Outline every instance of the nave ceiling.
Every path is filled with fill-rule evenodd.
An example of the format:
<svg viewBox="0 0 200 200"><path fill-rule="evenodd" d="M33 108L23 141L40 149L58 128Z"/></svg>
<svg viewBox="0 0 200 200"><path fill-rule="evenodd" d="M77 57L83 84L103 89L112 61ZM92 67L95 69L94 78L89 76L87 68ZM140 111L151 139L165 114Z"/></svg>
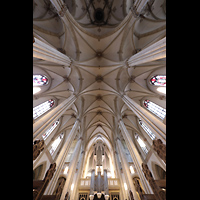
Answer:
<svg viewBox="0 0 200 200"><path fill-rule="evenodd" d="M43 90L33 96L33 102L34 106L38 105L48 98L55 98L57 105L73 94L79 95L74 104L64 113L58 134L64 130L70 130L76 119L81 117L84 121L85 133L85 137L88 144L92 145L91 141L95 142L100 136L108 145L113 146L116 119L123 118L125 124L129 132L136 131L140 133L140 129L138 124L136 115L129 109L121 99L120 94L126 94L140 105L145 98L151 99L160 106L165 107L165 95L154 90L149 83L149 79L157 73L165 74L165 59L163 59L132 67L127 67L126 60L144 48L161 39L165 36L165 1L150 1L149 5L145 8L141 17L135 19L131 11L132 1L127 0L121 1L117 0L109 1L106 5L105 12L110 12L108 19L107 24L91 24L91 20L89 15L94 16L95 8L104 6L106 1L100 0L89 1L87 0L75 0L71 1L65 0L69 13L66 25L56 11L56 10L49 0L33 0L33 35L43 40L71 58L72 62L70 66L65 66L35 58L33 60L33 74L42 73L46 75L50 81L47 86L43 86Z"/></svg>

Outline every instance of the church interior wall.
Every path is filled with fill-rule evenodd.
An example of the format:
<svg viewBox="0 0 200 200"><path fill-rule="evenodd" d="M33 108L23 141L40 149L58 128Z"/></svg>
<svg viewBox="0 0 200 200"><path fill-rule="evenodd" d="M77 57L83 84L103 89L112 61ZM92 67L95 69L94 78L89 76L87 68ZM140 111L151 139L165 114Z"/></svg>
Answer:
<svg viewBox="0 0 200 200"><path fill-rule="evenodd" d="M34 167L33 168L34 171L38 166L43 165L43 167L40 175L39 180L42 180L44 178L45 174L48 169L50 164L51 164L51 162L46 154L43 154L42 156L35 166L34 165L34 163L33 165Z"/></svg>
<svg viewBox="0 0 200 200"><path fill-rule="evenodd" d="M56 127L44 141L44 149L33 162L33 168L38 179L42 180L52 163L58 163L55 173L46 190L44 195L51 195L55 192L59 182L65 177L63 192L59 200L66 200L64 196L68 193L71 200L80 199L79 194L87 194L87 200L93 200L91 195L95 194L99 191L102 195L109 194L110 200L118 199L122 200L126 199L137 200L141 199L134 184L133 178L138 176L142 188L146 194L154 194L150 184L142 170L142 163L146 164L156 180L165 178L166 164L153 149L153 141L139 124L139 116L159 139L165 144L166 130L165 131L166 117L162 120L148 110L144 105L144 100L148 99L161 107L166 109L166 95L157 91L157 87L150 83L150 78L155 75L166 75L166 60L165 55L158 56L153 53L155 44L158 54L165 51L166 23L165 0L134 1L128 0L123 1L115 0L109 5L110 0L94 0L95 4L88 11L83 0L33 0L33 44L34 48L33 74L41 74L47 76L49 81L47 85L41 86L41 91L33 95L33 108L50 99L56 100L54 106L33 121L34 131L34 141L41 139L47 128L51 125L53 120L59 118L59 123ZM106 25L92 25L91 20L95 15L97 5L106 7L104 14L110 9L110 16ZM56 149L50 154L51 145L62 132L63 137ZM145 144L139 143L135 136L136 133ZM95 182L93 189L91 185L93 177ZM101 183L100 190L97 186L99 179ZM148 153L144 152L144 145L148 149ZM151 57L150 61L145 61L146 57ZM147 47L151 50L144 54ZM101 171L100 180L97 171ZM146 6L139 10L141 4ZM137 3L137 8L132 6ZM35 44L34 38L37 38Z"/></svg>
<svg viewBox="0 0 200 200"><path fill-rule="evenodd" d="M154 177L154 179L158 179L156 180L160 179L157 174L157 171L155 167L155 164L162 168L165 172L166 170L166 166L162 160L157 156L156 155L155 153L152 153L147 163L148 166Z"/></svg>

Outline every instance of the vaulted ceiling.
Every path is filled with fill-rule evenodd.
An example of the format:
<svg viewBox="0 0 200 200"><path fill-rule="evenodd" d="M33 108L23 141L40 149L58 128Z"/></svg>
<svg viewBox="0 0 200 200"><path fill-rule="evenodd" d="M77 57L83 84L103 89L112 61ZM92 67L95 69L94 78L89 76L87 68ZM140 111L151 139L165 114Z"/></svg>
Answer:
<svg viewBox="0 0 200 200"><path fill-rule="evenodd" d="M164 37L166 33L165 24L165 0L159 0L151 1L145 8L141 16L136 19L131 12L132 1L128 0L121 1L119 0L96 0L92 1L86 0L64 0L68 9L67 20L67 24L62 20L49 0L33 0L33 33L35 37L39 37L43 39L58 50L72 59L72 63L70 67L65 66L35 58L33 60L33 73L41 73L45 74L50 78L50 82L45 89L34 95L34 105L38 105L46 97L51 97L57 99L58 104L67 98L72 94L78 94L78 97L71 109L67 110L62 118L62 124L60 130L69 129L73 124L76 118L82 114L82 119L85 119L85 137L88 143L99 135L112 146L114 137L114 120L117 116L118 110L126 126L129 131L140 131L137 121L136 115L128 108L117 94L124 93L141 105L144 98L151 98L160 106L165 107L165 96L152 89L149 83L149 79L157 73L165 74L165 59L147 63L140 66L131 67L127 67L126 60L139 51ZM102 17L102 9L105 16Z"/></svg>

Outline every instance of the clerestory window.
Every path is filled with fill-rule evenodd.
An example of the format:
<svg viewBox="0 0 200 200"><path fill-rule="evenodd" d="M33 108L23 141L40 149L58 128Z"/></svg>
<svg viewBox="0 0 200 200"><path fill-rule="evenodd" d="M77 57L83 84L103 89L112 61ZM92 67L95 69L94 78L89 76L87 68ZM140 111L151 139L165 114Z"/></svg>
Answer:
<svg viewBox="0 0 200 200"><path fill-rule="evenodd" d="M51 148L49 151L51 155L53 155L59 145L62 140L64 136L64 133L62 133L55 139L56 140L52 143Z"/></svg>
<svg viewBox="0 0 200 200"><path fill-rule="evenodd" d="M57 121L53 123L53 124L42 136L45 141L47 138L53 131L57 126L59 123L59 118Z"/></svg>
<svg viewBox="0 0 200 200"><path fill-rule="evenodd" d="M149 153L148 152L148 150L145 144L142 139L141 139L137 133L135 133L135 137L138 143L145 154Z"/></svg>
<svg viewBox="0 0 200 200"><path fill-rule="evenodd" d="M41 116L41 115L45 113L53 107L55 103L53 99L51 99L33 108L33 119L36 119Z"/></svg>
<svg viewBox="0 0 200 200"><path fill-rule="evenodd" d="M165 109L158 105L147 99L144 101L144 106L151 112L157 116L161 119L163 120L165 117L166 113L166 109Z"/></svg>
<svg viewBox="0 0 200 200"><path fill-rule="evenodd" d="M152 132L141 119L139 119L139 123L143 129L149 136L153 141L155 138L155 136Z"/></svg>

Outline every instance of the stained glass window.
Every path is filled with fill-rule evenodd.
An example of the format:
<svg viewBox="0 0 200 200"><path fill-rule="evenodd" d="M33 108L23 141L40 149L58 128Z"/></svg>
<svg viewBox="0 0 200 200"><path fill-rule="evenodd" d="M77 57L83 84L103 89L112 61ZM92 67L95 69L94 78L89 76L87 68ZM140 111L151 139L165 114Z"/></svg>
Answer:
<svg viewBox="0 0 200 200"><path fill-rule="evenodd" d="M46 139L51 133L52 131L53 133L53 131L57 126L59 123L59 118L57 121L53 123L53 124L42 136L45 141Z"/></svg>
<svg viewBox="0 0 200 200"><path fill-rule="evenodd" d="M145 144L142 139L141 139L137 133L135 133L135 137L138 143L146 155L148 152L148 150Z"/></svg>
<svg viewBox="0 0 200 200"><path fill-rule="evenodd" d="M149 100L145 100L144 102L144 106L150 111L160 118L161 119L163 120L165 117L166 113L166 109L165 109L158 105L154 103Z"/></svg>
<svg viewBox="0 0 200 200"><path fill-rule="evenodd" d="M153 76L150 80L150 83L156 86L166 86L166 75L157 75Z"/></svg>
<svg viewBox="0 0 200 200"><path fill-rule="evenodd" d="M149 136L153 141L155 138L155 136L152 132L146 125L144 122L143 123L141 119L139 119L139 123L144 130Z"/></svg>
<svg viewBox="0 0 200 200"><path fill-rule="evenodd" d="M44 75L33 75L33 86L40 86L48 84L48 78Z"/></svg>
<svg viewBox="0 0 200 200"><path fill-rule="evenodd" d="M61 133L54 141L51 146L51 147L50 151L49 151L52 156L53 154L56 150L57 148L64 136L64 133Z"/></svg>
<svg viewBox="0 0 200 200"><path fill-rule="evenodd" d="M46 112L54 106L54 100L52 99L49 100L33 108L33 119L36 119L44 113Z"/></svg>

